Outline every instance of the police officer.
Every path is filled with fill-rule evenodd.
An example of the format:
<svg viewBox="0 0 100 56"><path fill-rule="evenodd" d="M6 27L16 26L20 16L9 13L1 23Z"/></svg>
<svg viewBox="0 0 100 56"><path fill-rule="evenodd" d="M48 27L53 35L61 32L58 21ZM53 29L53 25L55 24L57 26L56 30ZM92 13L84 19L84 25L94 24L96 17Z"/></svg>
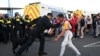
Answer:
<svg viewBox="0 0 100 56"><path fill-rule="evenodd" d="M15 20L14 18L13 22L14 34L15 38L19 38L23 37L22 34L22 26L23 22L19 15L20 14L15 14Z"/></svg>
<svg viewBox="0 0 100 56"><path fill-rule="evenodd" d="M44 16L38 20L38 21L34 27L31 32L31 35L27 41L27 42L24 43L19 49L16 54L16 56L21 56L21 55L25 49L30 47L34 41L34 40L37 36L40 40L40 44L39 51L38 55L40 56L48 54L45 52L44 51L45 39L41 36L41 32L42 34L45 29L53 28L54 26L50 23L49 18L52 18L52 14L50 13L48 13L47 16Z"/></svg>
<svg viewBox="0 0 100 56"><path fill-rule="evenodd" d="M22 28L23 32L23 36L25 37L29 37L30 26L27 25L31 22L31 21L28 15L25 15L25 17L23 23L23 28L22 26L23 30Z"/></svg>
<svg viewBox="0 0 100 56"><path fill-rule="evenodd" d="M8 41L10 37L11 40L12 34L12 24L11 20L8 15L5 15L5 23L7 27L6 28L6 35L7 41Z"/></svg>
<svg viewBox="0 0 100 56"><path fill-rule="evenodd" d="M0 41L3 41L4 36L3 25L4 23L3 16L4 15L0 14Z"/></svg>
<svg viewBox="0 0 100 56"><path fill-rule="evenodd" d="M3 39L3 41L6 45L7 42L6 31L5 19L4 21L3 15L1 16L0 14L0 31L1 39Z"/></svg>

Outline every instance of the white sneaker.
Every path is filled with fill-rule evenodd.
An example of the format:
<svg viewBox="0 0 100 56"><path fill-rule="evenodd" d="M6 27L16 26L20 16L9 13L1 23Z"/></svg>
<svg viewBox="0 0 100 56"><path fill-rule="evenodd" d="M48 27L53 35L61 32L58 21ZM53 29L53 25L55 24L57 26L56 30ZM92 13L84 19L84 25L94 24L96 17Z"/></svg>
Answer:
<svg viewBox="0 0 100 56"><path fill-rule="evenodd" d="M85 37L81 36L80 39L81 37L81 39Z"/></svg>
<svg viewBox="0 0 100 56"><path fill-rule="evenodd" d="M77 54L76 56L81 56L81 54Z"/></svg>

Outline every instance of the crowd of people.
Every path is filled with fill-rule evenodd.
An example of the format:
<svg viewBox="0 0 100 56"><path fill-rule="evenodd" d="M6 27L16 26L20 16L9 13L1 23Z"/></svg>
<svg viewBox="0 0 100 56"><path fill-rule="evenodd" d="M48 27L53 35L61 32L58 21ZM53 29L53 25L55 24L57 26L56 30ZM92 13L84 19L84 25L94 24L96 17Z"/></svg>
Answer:
<svg viewBox="0 0 100 56"><path fill-rule="evenodd" d="M40 17L36 18L38 19L32 20L29 18L29 15L25 15L25 17L21 17L18 13L15 13L15 16L12 18L11 19L8 15L2 16L4 15L0 14L0 41L6 44L7 44L10 39L14 46L15 43L14 43L16 39L19 39L27 37L27 41L26 39L22 44L22 46L18 49L19 50L15 52L13 47L13 49L15 56L21 56L21 55L25 49L29 48L35 40L37 38L39 39L40 43L40 45L38 55L40 56L45 55L48 53L44 52L44 48L45 42L44 33L48 33L46 34L51 35L55 32L55 34L56 38L54 40L56 41L63 36L64 36L64 39L61 45L61 49L60 56L63 56L65 49L66 45L70 46L75 52L76 52L77 56L80 56L81 54L78 50L73 44L72 41L72 37L73 39L80 38L85 38L84 33L90 33L90 31L93 32L94 38L97 38L99 36L100 32L100 13L96 14L92 15L94 16L85 15L81 15L83 16L79 18L77 14L73 14L73 16L66 17L62 14L58 14L56 18L52 19L53 17L52 13L48 13L47 15Z"/></svg>
<svg viewBox="0 0 100 56"><path fill-rule="evenodd" d="M74 35L73 39L80 38L84 38L84 34L87 33L91 34L95 37L93 38L97 38L98 37L100 33L98 32L100 32L99 29L100 13L96 14L88 15L82 15L82 17L80 18L76 15L78 14L74 14L73 16L70 15L67 19L66 17L64 18L70 22L72 27L71 31L72 31ZM63 27L59 27L59 31L57 27L57 29L56 32L57 30L57 35L60 34L58 33L62 31L60 29ZM59 20L58 22L56 18L54 21L54 22L59 23ZM55 32L55 34L56 34L56 33Z"/></svg>

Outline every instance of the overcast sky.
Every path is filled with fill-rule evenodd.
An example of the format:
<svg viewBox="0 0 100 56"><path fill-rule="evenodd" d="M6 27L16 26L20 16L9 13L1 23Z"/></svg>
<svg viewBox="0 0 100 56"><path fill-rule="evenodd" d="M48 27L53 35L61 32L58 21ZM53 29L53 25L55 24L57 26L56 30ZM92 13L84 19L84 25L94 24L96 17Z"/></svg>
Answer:
<svg viewBox="0 0 100 56"><path fill-rule="evenodd" d="M26 5L30 3L37 2L42 2L42 4L53 5L51 6L61 7L67 10L74 10L78 9L85 10L98 11L100 11L100 7L99 9L100 4L100 0L10 0L10 3L11 7L23 7L24 9L25 5ZM0 0L0 7L8 7L8 0Z"/></svg>

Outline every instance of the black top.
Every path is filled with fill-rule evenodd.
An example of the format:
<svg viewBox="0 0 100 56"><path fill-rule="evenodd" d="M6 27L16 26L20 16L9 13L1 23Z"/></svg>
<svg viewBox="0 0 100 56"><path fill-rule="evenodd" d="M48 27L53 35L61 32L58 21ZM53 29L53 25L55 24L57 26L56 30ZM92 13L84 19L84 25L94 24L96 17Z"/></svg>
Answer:
<svg viewBox="0 0 100 56"><path fill-rule="evenodd" d="M13 19L12 22L13 26L15 26L15 29L21 29L23 24L23 20L20 18L19 17L17 21L17 19Z"/></svg>
<svg viewBox="0 0 100 56"><path fill-rule="evenodd" d="M54 27L53 28L55 27L50 23L50 21L47 16L42 16L44 17L39 17L41 18L37 21L36 26L33 27L31 34L39 34L43 33L44 30L47 29Z"/></svg>
<svg viewBox="0 0 100 56"><path fill-rule="evenodd" d="M85 20L83 19L80 20L80 25L81 27L85 26Z"/></svg>

